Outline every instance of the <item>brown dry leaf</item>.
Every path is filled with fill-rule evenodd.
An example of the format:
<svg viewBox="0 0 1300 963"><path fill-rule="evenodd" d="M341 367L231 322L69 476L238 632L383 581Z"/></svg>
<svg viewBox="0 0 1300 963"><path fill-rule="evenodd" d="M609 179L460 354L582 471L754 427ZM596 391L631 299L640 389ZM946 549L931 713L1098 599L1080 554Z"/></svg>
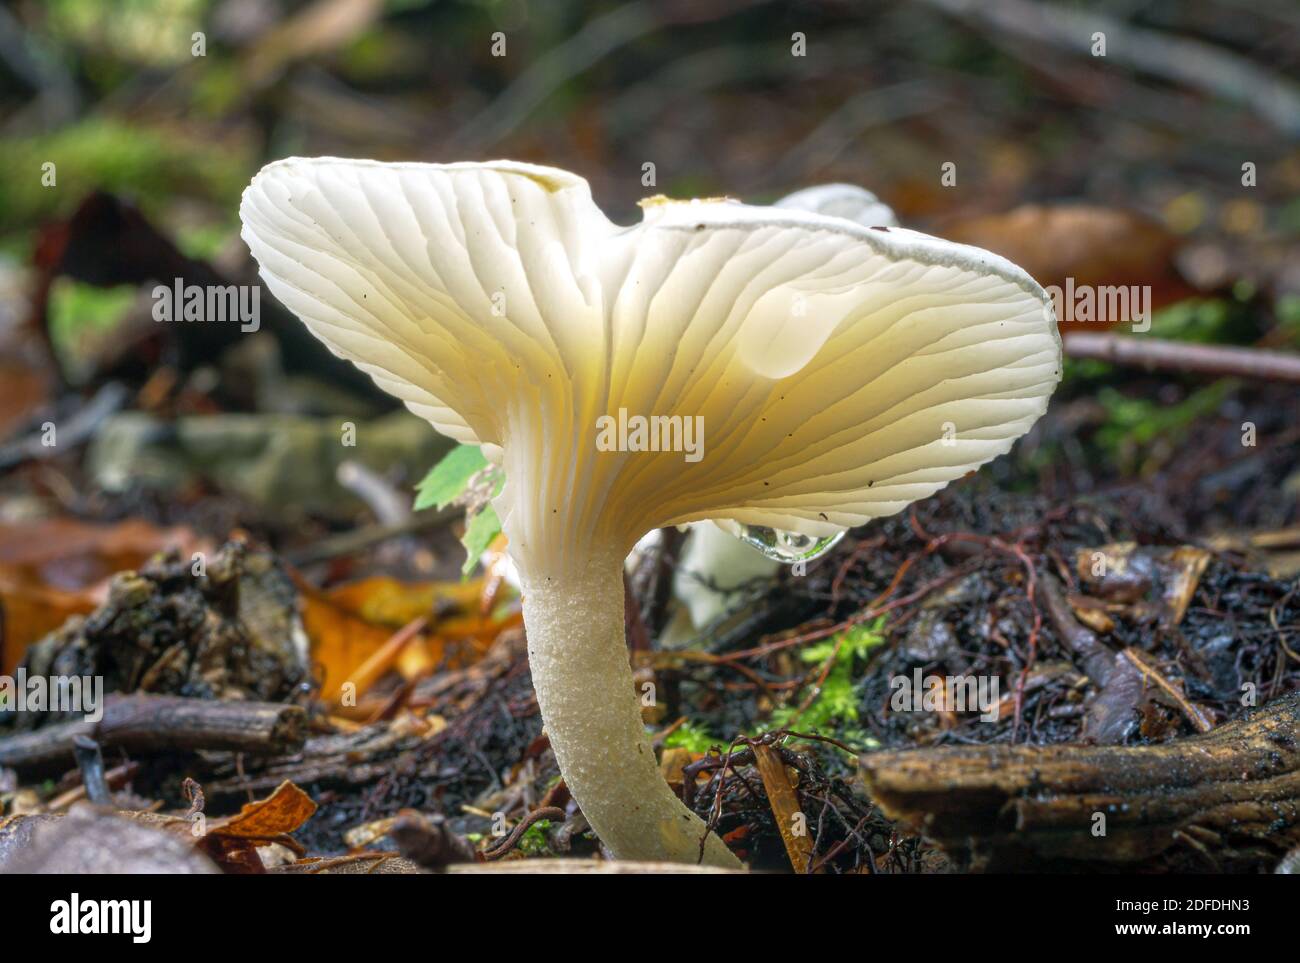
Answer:
<svg viewBox="0 0 1300 963"><path fill-rule="evenodd" d="M354 683L358 697L391 668L409 680L423 676L443 664L459 668L479 659L502 630L521 621L516 613L500 619L484 618L476 614L484 586L481 579L464 582L407 582L379 575L322 591L298 580L304 603L303 624L312 644L313 660L324 669L323 697L336 700L345 682ZM428 626L402 645L390 646L396 633L419 618L428 618ZM384 660L374 659L388 647Z"/></svg>
<svg viewBox="0 0 1300 963"><path fill-rule="evenodd" d="M395 853L362 852L336 857L302 859L290 864L277 868L272 872L290 875L309 874L379 875L402 874L422 874L427 872L414 862Z"/></svg>
<svg viewBox="0 0 1300 963"><path fill-rule="evenodd" d="M806 817L800 809L799 799L786 766L777 750L767 745L755 744L753 748L755 763L760 775L779 830L794 871L798 873L806 873L811 866L813 855L811 839L806 829Z"/></svg>
<svg viewBox="0 0 1300 963"><path fill-rule="evenodd" d="M461 582L409 582L386 576L375 576L333 587L326 592L331 601L370 623L396 629L421 616L434 615L468 614L476 612L484 587L482 578Z"/></svg>
<svg viewBox="0 0 1300 963"><path fill-rule="evenodd" d="M30 420L37 410L49 400L50 379L47 374L16 358L0 358L0 440L4 440Z"/></svg>
<svg viewBox="0 0 1300 963"><path fill-rule="evenodd" d="M1167 627L1176 626L1182 621L1212 554L1198 547L1185 545L1172 548L1140 546L1130 541L1077 550L1076 567L1081 580L1095 597L1087 603L1096 606L1098 598L1107 612L1127 614L1138 619L1157 618Z"/></svg>
<svg viewBox="0 0 1300 963"><path fill-rule="evenodd" d="M208 834L231 838L260 839L290 833L298 829L315 813L317 806L305 792L291 782L286 780L279 785L269 797L246 804L236 816L210 820Z"/></svg>
<svg viewBox="0 0 1300 963"><path fill-rule="evenodd" d="M325 594L299 583L303 604L302 615L304 629L311 643L311 659L320 667L322 678L322 697L328 700L337 698L346 682L353 679L353 673L386 644L394 633L389 627L369 623L331 600ZM423 636L410 644L425 641Z"/></svg>
<svg viewBox="0 0 1300 963"><path fill-rule="evenodd" d="M1222 533L1207 538L1207 544L1216 551L1238 552L1246 556L1249 567L1261 569L1275 579L1288 580L1300 574L1300 525L1278 529L1244 533Z"/></svg>
<svg viewBox="0 0 1300 963"><path fill-rule="evenodd" d="M301 827L316 810L316 805L303 791L289 781L284 781L270 796L245 805L237 815L201 821L179 816L140 811L118 813L122 817L187 841L215 862L227 873L261 873L265 871L257 847L277 842L301 857L306 851L287 834Z"/></svg>
<svg viewBox="0 0 1300 963"><path fill-rule="evenodd" d="M63 835L68 841L60 847L73 855L80 872L164 872L148 863L144 869L134 868L136 862L157 859L168 852L168 839L184 843L196 851L199 869L211 865L203 856L209 857L226 873L261 873L265 871L256 848L271 841L285 846L299 856L305 850L287 835L301 827L316 811L316 804L294 784L285 780L269 797L245 805L237 815L202 821L181 816L141 810L126 810L109 813L80 802L68 812L0 819L0 864L6 860L6 843L16 840L19 845L30 841L32 827L42 823L76 825L78 831ZM105 835L102 854L95 852L81 822L95 819L112 828ZM122 854L121 841L134 827L139 827L142 842L136 848L139 852ZM164 871L196 871L169 868ZM21 845L9 847L16 853ZM168 859L178 860L174 852Z"/></svg>
<svg viewBox="0 0 1300 963"><path fill-rule="evenodd" d="M1132 212L1089 205L1024 205L1004 213L960 219L941 225L935 232L944 238L992 250L1024 268L1044 287L1057 286L1064 290L1068 277L1073 279L1074 289L1105 286L1151 286L1151 311L1198 293L1180 276L1174 261L1181 239L1156 222ZM1098 298L1101 318L1090 322L1061 320L1061 330L1099 330L1134 319L1105 316L1105 298Z"/></svg>
<svg viewBox="0 0 1300 963"><path fill-rule="evenodd" d="M135 519L108 526L62 518L16 523L0 527L0 600L3 622L0 626L0 671L8 675L19 664L28 646L59 626L71 616L88 613L106 600L109 577L122 570L138 569L149 557L175 544L185 554L210 547L186 527L163 529Z"/></svg>
<svg viewBox="0 0 1300 963"><path fill-rule="evenodd" d="M0 674L11 675L21 662L29 646L60 626L70 617L90 613L105 600L107 584L102 583L79 593L29 584L20 578L14 578L0 566L0 606L3 610L3 628L0 632Z"/></svg>
<svg viewBox="0 0 1300 963"><path fill-rule="evenodd" d="M687 749L680 747L668 747L663 750L660 766L660 772L669 784L676 787L680 787L684 781L684 767L694 760L693 754Z"/></svg>

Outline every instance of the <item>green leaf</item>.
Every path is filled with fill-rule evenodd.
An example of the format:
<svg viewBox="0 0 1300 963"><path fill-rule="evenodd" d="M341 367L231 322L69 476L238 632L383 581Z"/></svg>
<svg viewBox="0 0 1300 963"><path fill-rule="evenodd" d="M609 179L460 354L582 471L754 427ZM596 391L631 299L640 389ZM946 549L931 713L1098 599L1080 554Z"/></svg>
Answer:
<svg viewBox="0 0 1300 963"><path fill-rule="evenodd" d="M428 473L418 485L414 507L417 511L431 507L442 508L456 499L466 488L471 478L488 464L479 447L467 445L459 445L446 454Z"/></svg>
<svg viewBox="0 0 1300 963"><path fill-rule="evenodd" d="M469 518L461 541L467 552L467 559L462 568L462 573L467 576L471 573L486 549L501 530L501 523L493 507L489 503L478 513Z"/></svg>

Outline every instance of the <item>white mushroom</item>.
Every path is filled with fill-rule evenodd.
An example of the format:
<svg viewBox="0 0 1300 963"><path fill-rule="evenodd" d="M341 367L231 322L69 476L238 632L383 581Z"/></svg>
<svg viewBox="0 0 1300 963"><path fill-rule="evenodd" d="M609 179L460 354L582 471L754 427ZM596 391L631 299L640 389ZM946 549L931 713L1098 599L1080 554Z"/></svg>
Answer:
<svg viewBox="0 0 1300 963"><path fill-rule="evenodd" d="M776 207L844 218L868 227L882 226L895 227L899 223L893 210L872 193L858 186L844 183L831 183L807 188L788 194L774 203Z"/></svg>
<svg viewBox="0 0 1300 963"><path fill-rule="evenodd" d="M638 537L651 528L715 518L821 536L900 510L1009 449L1043 412L1060 372L1060 349L1050 301L1030 276L997 255L900 229L872 229L835 217L721 201L646 200L642 224L616 227L595 207L585 180L560 170L510 162L424 165L319 158L282 160L261 170L242 198L243 234L270 289L322 340L450 437L478 445L504 468L508 484L494 502L521 577L532 674L546 730L569 788L596 833L619 859L697 861L704 828L661 779L640 715L624 640L622 561ZM679 451L601 451L598 421L621 410L633 415L703 419L703 456L693 462ZM702 846L705 863L734 866L736 858L711 834Z"/></svg>
<svg viewBox="0 0 1300 963"><path fill-rule="evenodd" d="M687 645L705 627L742 604L745 593L737 590L776 573L781 563L771 556L760 553L735 524L695 523L689 527L673 578L673 597L678 606L658 641L665 649ZM846 183L828 183L798 190L774 202L776 207L844 218L865 226L898 226L898 221L892 209L864 188Z"/></svg>

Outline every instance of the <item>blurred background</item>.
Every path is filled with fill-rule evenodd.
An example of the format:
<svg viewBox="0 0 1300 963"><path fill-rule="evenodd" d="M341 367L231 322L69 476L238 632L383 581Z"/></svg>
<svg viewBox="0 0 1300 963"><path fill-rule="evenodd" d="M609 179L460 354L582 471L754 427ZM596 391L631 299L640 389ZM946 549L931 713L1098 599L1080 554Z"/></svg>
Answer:
<svg viewBox="0 0 1300 963"><path fill-rule="evenodd" d="M391 725L413 754L397 779L391 757L367 771L349 754L324 783L366 786L365 797L313 792L329 810L318 846L339 850L343 830L403 805L478 813L527 811L553 786L498 538L463 526L491 492L471 454L434 482L456 505L414 510L414 489L452 445L328 353L263 291L258 327L154 321L154 284L257 285L237 224L240 192L263 163L294 154L444 162L508 157L577 171L614 221L636 222L641 197L726 195L762 204L809 185L840 181L870 188L909 226L1004 253L1046 285L1133 286L1150 298L1150 318L1119 309L1062 328L1116 337L1123 347L1174 346L1160 367L1114 363L1075 347L1047 416L1009 455L918 508L847 538L817 578L764 583L757 608L711 642L714 652L749 649L755 639L949 577L948 564L980 567L985 581L944 603L966 613L940 653L923 611L915 634L895 612L889 659L990 671L1024 682L1041 618L1026 600L1015 558L931 558L902 578L933 532L1016 533L1066 583L1073 554L1123 540L1134 570L1158 572L1167 549L1189 571L1159 654L1199 700L1231 714L1243 678L1271 693L1299 686L1293 631L1300 559L1300 79L1300 6L1292 0L928 0L865 2L466 0L8 0L0 5L0 674L19 666L103 674L110 690L306 703L338 728ZM714 737L793 717L725 671L656 663L670 706L656 723L698 754ZM817 652L844 698L818 722L887 745L911 744L913 724L876 718L894 661L861 675L881 635ZM1076 738L1080 687L1064 675L1031 696L1038 742ZM1152 609L1070 598L1080 619L1132 647L1150 645ZM665 620L665 568L630 583L646 618L628 621L633 649L647 649ZM272 790L282 779L320 776L273 768L257 777L222 769L204 780L209 800ZM801 664L763 656L756 667L797 694ZM156 796L185 809L173 767L161 766ZM1144 738L1179 730L1178 716L1144 716ZM462 535L484 564L462 581ZM1017 719L977 738L1019 739ZM922 740L965 732L949 719ZM355 681L361 702L343 699L342 680Z"/></svg>
<svg viewBox="0 0 1300 963"><path fill-rule="evenodd" d="M746 0L595 3L566 0L136 0L19 2L0 5L0 516L0 567L10 588L7 664L70 611L85 609L113 570L137 563L176 534L216 543L241 530L272 546L325 586L375 569L416 577L456 577L464 556L446 519L411 513L411 489L450 445L322 348L266 296L257 332L229 325L156 324L149 292L155 283L255 284L255 273L238 233L238 194L262 163L292 154L448 161L508 157L576 170L615 220L635 221L640 197L728 195L762 203L808 185L842 180L870 188L894 209L903 224L994 249L1021 263L1044 284L1138 285L1150 293L1155 321L1140 337L1292 351L1300 340L1300 8L1285 0L1166 0L1034 4L1028 0L780 3ZM1072 361L1048 419L989 474L998 485L1053 498L1136 485L1165 506L1157 514L1169 536L1284 529L1297 522L1297 397L1292 383L1115 367L1094 359ZM387 528L428 529L360 553L341 537ZM1090 325L1126 333L1133 318L1101 316ZM14 612L27 606L38 614L26 628ZM1256 425L1255 444L1243 443L1243 422Z"/></svg>

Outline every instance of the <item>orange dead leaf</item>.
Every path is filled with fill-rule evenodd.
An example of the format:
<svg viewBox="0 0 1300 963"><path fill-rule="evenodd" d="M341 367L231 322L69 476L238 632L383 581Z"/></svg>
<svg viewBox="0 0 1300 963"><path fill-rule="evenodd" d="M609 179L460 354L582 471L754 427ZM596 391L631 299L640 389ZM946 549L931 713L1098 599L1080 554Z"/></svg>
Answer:
<svg viewBox="0 0 1300 963"><path fill-rule="evenodd" d="M482 579L476 579L463 582L409 582L386 576L375 576L333 587L326 592L330 600L370 623L397 629L420 616L475 612L483 590Z"/></svg>
<svg viewBox="0 0 1300 963"><path fill-rule="evenodd" d="M89 613L106 599L108 579L117 572L140 568L153 554L175 545L185 554L208 546L185 527L162 529L135 519L108 526L62 518L9 524L0 529L0 600L3 622L0 626L0 671L8 674L19 664L29 645L60 626L69 616Z"/></svg>
<svg viewBox="0 0 1300 963"><path fill-rule="evenodd" d="M298 579L303 596L303 623L312 644L313 658L324 670L324 697L337 700L345 682L353 683L359 696L392 668L408 680L423 676L444 663L454 668L474 661L488 649L501 630L521 621L516 613L502 619L486 618L476 614L483 588L481 579L467 582L407 582L384 576L376 576L321 591ZM397 637L394 632L423 618L428 623L410 636Z"/></svg>
<svg viewBox="0 0 1300 963"><path fill-rule="evenodd" d="M286 780L279 785L269 797L246 804L235 816L209 821L209 835L259 839L290 833L298 829L315 813L317 806L304 791L291 782Z"/></svg>

